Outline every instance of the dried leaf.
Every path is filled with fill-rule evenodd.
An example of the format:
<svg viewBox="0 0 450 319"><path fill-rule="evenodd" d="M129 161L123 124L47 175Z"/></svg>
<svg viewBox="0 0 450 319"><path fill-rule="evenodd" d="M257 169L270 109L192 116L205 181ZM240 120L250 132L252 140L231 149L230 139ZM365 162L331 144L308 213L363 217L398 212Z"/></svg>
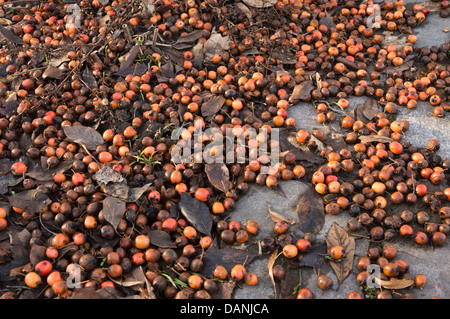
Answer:
<svg viewBox="0 0 450 319"><path fill-rule="evenodd" d="M39 261L46 259L46 249L48 249L44 246L38 245L36 244L31 246L29 257L30 261L34 267Z"/></svg>
<svg viewBox="0 0 450 319"><path fill-rule="evenodd" d="M295 86L291 95L289 99L289 102L294 103L296 103L300 101L307 101L310 99L310 95L311 93L315 88L312 82L313 81L305 81Z"/></svg>
<svg viewBox="0 0 450 319"><path fill-rule="evenodd" d="M63 173L68 170L69 170L73 163L72 161L66 160L65 161L61 161L58 166L50 169L48 169L39 164L35 166L30 170L25 173L25 175L41 182L54 180L53 179L54 175L58 173Z"/></svg>
<svg viewBox="0 0 450 319"><path fill-rule="evenodd" d="M31 189L33 190L24 191L8 197L8 201L12 207L16 207L20 209L26 210L31 213L39 212L45 208L52 202L46 194L39 191L35 189Z"/></svg>
<svg viewBox="0 0 450 319"><path fill-rule="evenodd" d="M218 249L215 245L211 245L205 252L203 256L204 267L200 274L207 276L212 276L216 265L221 265L226 268L229 273L236 264L246 264L251 263L256 256L248 251L246 250L230 248Z"/></svg>
<svg viewBox="0 0 450 319"><path fill-rule="evenodd" d="M222 107L225 103L226 100L224 96L218 95L212 97L206 101L202 103L201 108L201 112L203 117L208 117L216 114Z"/></svg>
<svg viewBox="0 0 450 319"><path fill-rule="evenodd" d="M302 232L307 233L305 232L317 233L322 227L325 221L324 203L320 195L315 191L313 187L309 187L307 191L300 196L296 209L297 214L299 219L299 227Z"/></svg>
<svg viewBox="0 0 450 319"><path fill-rule="evenodd" d="M168 63L163 64L157 72L156 75L159 82L167 82L172 78L175 76L175 72L173 64L170 62L166 62Z"/></svg>
<svg viewBox="0 0 450 319"><path fill-rule="evenodd" d="M42 75L43 80L44 79L49 78L56 79L60 79L64 74L59 68L49 65Z"/></svg>
<svg viewBox="0 0 450 319"><path fill-rule="evenodd" d="M317 269L322 268L328 265L326 259L322 256L326 255L327 251L327 247L325 242L316 242L312 247L312 248L308 253L303 255L300 264L300 266L311 267Z"/></svg>
<svg viewBox="0 0 450 319"><path fill-rule="evenodd" d="M88 150L96 150L97 146L103 144L104 140L99 132L93 128L80 125L75 125L71 126L64 126L63 129L67 139L73 142L84 145Z"/></svg>
<svg viewBox="0 0 450 319"><path fill-rule="evenodd" d="M380 109L376 100L374 99L368 99L364 105L363 109L362 107L362 112L365 117L370 121L374 119L376 115L380 112Z"/></svg>
<svg viewBox="0 0 450 319"><path fill-rule="evenodd" d="M279 298L284 299L295 299L296 295L295 293L299 286L301 286L301 269L296 265L287 264L285 275L281 283L280 292Z"/></svg>
<svg viewBox="0 0 450 319"><path fill-rule="evenodd" d="M295 139L295 133L291 134L284 131L282 131L279 136L280 150L282 153L287 151L291 152L295 154L298 161L305 161L311 164L316 164L320 165L325 163L326 159L321 156L310 151L301 149Z"/></svg>
<svg viewBox="0 0 450 319"><path fill-rule="evenodd" d="M104 187L104 193L108 194L109 195L120 199L126 201L128 198L129 187L126 181L122 181L124 182L116 183L110 183L105 186Z"/></svg>
<svg viewBox="0 0 450 319"><path fill-rule="evenodd" d="M268 205L269 215L274 222L283 221L284 221L290 224L295 224L295 222L294 220L283 215L272 210L270 205Z"/></svg>
<svg viewBox="0 0 450 319"><path fill-rule="evenodd" d="M147 235L148 235L152 244L158 247L165 248L176 248L176 246L173 242L170 235L166 232L161 230L149 230Z"/></svg>
<svg viewBox="0 0 450 319"><path fill-rule="evenodd" d="M330 264L336 275L338 279L340 285L350 272L352 270L355 250L355 242L354 238L350 236L344 229L334 222L328 231L326 241L328 251L331 247L339 245L343 247L345 251L345 258L341 260L337 261L330 260Z"/></svg>
<svg viewBox="0 0 450 319"><path fill-rule="evenodd" d="M236 287L236 280L229 280L226 282L219 282L217 291L211 293L211 297L216 300L232 299L232 295L235 287Z"/></svg>
<svg viewBox="0 0 450 319"><path fill-rule="evenodd" d="M238 7L241 12L244 13L247 18L251 21L252 19L252 14L250 10L245 4L241 3L237 3L236 6L237 7Z"/></svg>
<svg viewBox="0 0 450 319"><path fill-rule="evenodd" d="M266 8L273 7L277 2L277 0L243 0L244 3L250 6L257 8Z"/></svg>
<svg viewBox="0 0 450 319"><path fill-rule="evenodd" d="M210 62L212 58L215 54L221 54L225 51L229 50L230 48L230 39L229 35L225 36L223 36L219 33L213 31L210 36L208 40L205 42L203 50L204 54L204 59L206 62Z"/></svg>
<svg viewBox="0 0 450 319"><path fill-rule="evenodd" d="M8 193L10 187L18 185L23 179L23 177L18 177L14 176L11 174L3 174L5 175L0 175L0 195L3 195Z"/></svg>
<svg viewBox="0 0 450 319"><path fill-rule="evenodd" d="M398 279L386 281L387 280L382 280L376 277L374 277L375 282L385 289L396 290L398 290L410 287L410 286L414 285L414 281L413 280L403 279Z"/></svg>
<svg viewBox="0 0 450 319"><path fill-rule="evenodd" d="M92 71L87 68L85 68L82 75L82 79L83 81L90 90L94 90L94 89L98 88L97 82L92 72Z"/></svg>
<svg viewBox="0 0 450 319"><path fill-rule="evenodd" d="M274 288L275 297L275 299L277 295L276 284L274 278L273 272L273 268L276 260L279 255L278 252L278 250L275 250L271 255L269 258L268 264L268 268L269 276L271 280L272 284Z"/></svg>
<svg viewBox="0 0 450 319"><path fill-rule="evenodd" d="M386 68L386 73L388 74L392 74L395 72L402 72L408 70L410 70L414 65L414 61L412 60L408 61L404 61L401 65L397 66L390 67Z"/></svg>
<svg viewBox="0 0 450 319"><path fill-rule="evenodd" d="M327 12L326 12L324 16L319 20L319 24L322 25L324 25L329 29L336 26L334 22L334 20L332 16Z"/></svg>
<svg viewBox="0 0 450 319"><path fill-rule="evenodd" d="M148 183L141 187L131 188L129 189L127 202L135 202L148 190L151 185L151 183Z"/></svg>
<svg viewBox="0 0 450 319"><path fill-rule="evenodd" d="M125 77L128 75L133 75L140 76L145 73L148 69L148 67L146 64L140 63L136 63L122 70L120 70L116 73L115 74L120 76Z"/></svg>
<svg viewBox="0 0 450 319"><path fill-rule="evenodd" d="M174 45L175 48L177 44L193 43L202 37L204 33L203 30L196 30L187 34L180 36L177 40Z"/></svg>
<svg viewBox="0 0 450 319"><path fill-rule="evenodd" d="M8 174L10 171L11 166L14 162L11 159L7 158L3 158L1 159L0 160L0 174Z"/></svg>
<svg viewBox="0 0 450 319"><path fill-rule="evenodd" d="M106 221L107 221L116 229L120 222L126 210L126 203L123 201L117 198L111 196L107 196L103 201L103 214Z"/></svg>
<svg viewBox="0 0 450 319"><path fill-rule="evenodd" d="M3 26L8 26L12 24L12 21L9 20L5 18L0 18L0 24Z"/></svg>
<svg viewBox="0 0 450 319"><path fill-rule="evenodd" d="M205 165L205 171L207 175L209 182L216 188L221 191L225 193L230 190L232 184L229 178L229 171L227 167L224 163L212 163Z"/></svg>
<svg viewBox="0 0 450 319"><path fill-rule="evenodd" d="M21 38L14 34L14 32L2 26L0 26L0 37L16 44L22 44L23 42L23 40Z"/></svg>
<svg viewBox="0 0 450 319"><path fill-rule="evenodd" d="M26 228L20 231L20 232L15 230L11 231L10 232L9 237L10 235L11 252L13 260L14 259L18 259L25 258L29 261L29 252L30 248L29 243L31 236L31 234Z"/></svg>
<svg viewBox="0 0 450 319"><path fill-rule="evenodd" d="M133 46L121 59L119 71L120 72L127 69L133 65L134 61L138 55L140 51L140 45L137 45L137 44Z"/></svg>
<svg viewBox="0 0 450 319"><path fill-rule="evenodd" d="M388 137L377 135L363 135L359 136L359 138L362 143L367 144L375 142L378 143L390 143L394 141L394 140Z"/></svg>
<svg viewBox="0 0 450 319"><path fill-rule="evenodd" d="M101 186L105 186L109 183L120 183L125 181L124 177L122 175L112 168L108 166L104 166L100 169L92 176L93 180L97 181Z"/></svg>
<svg viewBox="0 0 450 319"><path fill-rule="evenodd" d="M49 61L49 66L57 68L58 67L63 63L66 62L70 61L70 58L68 58L67 53L68 52L63 52L62 54L57 56L58 57L51 58Z"/></svg>
<svg viewBox="0 0 450 319"><path fill-rule="evenodd" d="M359 69L358 65L354 62L349 60L349 59L342 57L338 57L337 56L336 61L342 63L347 67L352 70L357 71Z"/></svg>
<svg viewBox="0 0 450 319"><path fill-rule="evenodd" d="M69 299L82 299L84 300L91 299L91 300L102 299L96 290L96 287L82 287L84 288L74 290L71 294L70 293Z"/></svg>
<svg viewBox="0 0 450 319"><path fill-rule="evenodd" d="M202 64L204 57L204 43L202 42L198 42L191 50L192 53L194 57L192 60L192 63L194 67L199 68Z"/></svg>
<svg viewBox="0 0 450 319"><path fill-rule="evenodd" d="M183 216L201 233L206 235L211 236L211 232L213 224L211 214L206 204L186 193L181 193L181 198L179 204L179 208Z"/></svg>

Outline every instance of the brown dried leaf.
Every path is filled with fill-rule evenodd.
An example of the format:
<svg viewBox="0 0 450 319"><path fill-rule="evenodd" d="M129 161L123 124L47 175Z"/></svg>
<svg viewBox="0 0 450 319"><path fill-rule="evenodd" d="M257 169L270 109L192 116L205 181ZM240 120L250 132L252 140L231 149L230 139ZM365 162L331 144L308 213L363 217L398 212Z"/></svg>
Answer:
<svg viewBox="0 0 450 319"><path fill-rule="evenodd" d="M275 250L271 255L269 258L268 264L268 268L269 276L271 280L272 284L274 288L275 298L277 297L277 292L276 285L273 274L273 268L276 260L279 255L278 252L278 250Z"/></svg>
<svg viewBox="0 0 450 319"><path fill-rule="evenodd" d="M410 287L410 286L414 285L414 281L413 280L403 279L398 279L386 281L378 278L374 277L376 283L380 285L382 288L387 289L394 290L398 290Z"/></svg>
<svg viewBox="0 0 450 319"><path fill-rule="evenodd" d="M209 182L216 188L221 191L225 193L231 188L232 184L229 178L229 171L227 167L224 163L212 163L205 165L205 171L207 175Z"/></svg>
<svg viewBox="0 0 450 319"><path fill-rule="evenodd" d="M324 203L320 195L315 191L313 187L310 187L306 192L301 195L297 204L296 210L299 220L299 227L302 232L307 233L305 232L317 233L322 227L325 221Z"/></svg>
<svg viewBox="0 0 450 319"><path fill-rule="evenodd" d="M77 289L70 294L69 299L81 299L85 300L90 299L92 300L101 299L101 298L97 291L96 292L96 287L84 287L80 289Z"/></svg>
<svg viewBox="0 0 450 319"><path fill-rule="evenodd" d="M45 208L52 202L46 194L41 192L35 189L31 189L33 190L24 191L8 197L8 200L12 207L16 207L21 209L26 210L31 213L39 212Z"/></svg>
<svg viewBox="0 0 450 319"><path fill-rule="evenodd" d="M104 142L102 135L93 128L80 125L75 125L71 126L63 126L63 130L68 140L80 144L84 145L88 150L96 150L97 146L103 144Z"/></svg>
<svg viewBox="0 0 450 319"><path fill-rule="evenodd" d="M29 258L29 249L30 251L29 241L31 237L31 233L26 229L24 229L20 231L15 230L11 231L9 237L10 235L11 252L13 259L18 259Z"/></svg>
<svg viewBox="0 0 450 319"><path fill-rule="evenodd" d="M14 34L14 32L2 26L0 26L0 38L5 39L8 41L18 44L22 44L23 42L23 40L21 38Z"/></svg>
<svg viewBox="0 0 450 319"><path fill-rule="evenodd" d="M207 276L212 276L216 265L221 265L226 268L229 273L236 264L246 264L251 263L256 256L250 252L246 250L231 248L218 249L215 245L211 245L205 252L203 256L204 267L200 274Z"/></svg>
<svg viewBox="0 0 450 319"><path fill-rule="evenodd" d="M23 181L23 177L18 177L14 176L11 174L2 174L4 175L0 175L0 195L3 195L8 193L10 187L18 185L19 183Z"/></svg>
<svg viewBox="0 0 450 319"><path fill-rule="evenodd" d="M170 235L166 232L161 230L148 230L148 235L152 244L158 247L165 248L176 248L176 246L173 242Z"/></svg>
<svg viewBox="0 0 450 319"><path fill-rule="evenodd" d="M97 82L92 72L89 68L86 67L83 72L82 77L83 82L85 83L90 90L94 90L94 89L98 88Z"/></svg>
<svg viewBox="0 0 450 319"><path fill-rule="evenodd" d="M326 242L316 242L312 247L312 248L308 253L303 255L302 260L301 258L300 266L311 267L317 269L327 266L327 264L326 259L323 257L327 252Z"/></svg>
<svg viewBox="0 0 450 319"><path fill-rule="evenodd" d="M49 65L42 75L43 80L44 79L49 78L56 79L60 79L64 74L59 68Z"/></svg>
<svg viewBox="0 0 450 319"><path fill-rule="evenodd" d="M108 185L104 186L104 193L108 194L109 195L120 199L126 201L128 198L129 187L126 181L122 181L124 182L116 183L109 183Z"/></svg>
<svg viewBox="0 0 450 319"><path fill-rule="evenodd" d="M283 215L272 210L270 205L268 205L268 207L269 215L274 222L283 221L284 221L290 224L295 224L295 222L294 220Z"/></svg>
<svg viewBox="0 0 450 319"><path fill-rule="evenodd" d="M365 117L370 121L374 119L376 115L380 112L380 109L376 100L374 99L368 99L364 105L362 109L362 112Z"/></svg>
<svg viewBox="0 0 450 319"><path fill-rule="evenodd" d="M45 259L46 257L46 248L47 247L35 244L31 246L29 257L32 264L34 266L40 261Z"/></svg>
<svg viewBox="0 0 450 319"><path fill-rule="evenodd" d="M123 201L117 198L111 196L107 196L103 201L103 214L106 221L107 221L116 229L120 222L126 210L126 203Z"/></svg>
<svg viewBox="0 0 450 319"><path fill-rule="evenodd" d="M203 30L196 30L187 34L180 36L177 40L174 45L175 48L177 44L192 43L196 41L202 37L204 33Z"/></svg>
<svg viewBox="0 0 450 319"><path fill-rule="evenodd" d="M209 209L206 204L193 197L189 194L185 193L181 193L181 198L179 204L179 208L182 214L200 233L211 236L211 232L213 224L213 220L210 213Z"/></svg>
<svg viewBox="0 0 450 319"><path fill-rule="evenodd" d="M296 295L295 293L298 288L301 284L300 280L301 278L301 269L296 265L290 264L286 264L286 272L284 277L281 283L280 292L279 298L284 299L295 299Z"/></svg>
<svg viewBox="0 0 450 319"><path fill-rule="evenodd" d="M334 222L328 231L326 241L328 251L331 247L339 245L343 247L346 253L345 257L341 260L337 261L330 260L330 264L334 271L338 279L340 285L350 272L352 270L355 250L355 242L354 238L349 235L344 229Z"/></svg>
<svg viewBox="0 0 450 319"><path fill-rule="evenodd" d="M25 175L39 181L48 181L53 180L54 175L58 173L63 173L68 170L72 166L73 162L69 160L64 160L66 161L61 161L58 166L55 167L50 169L45 168L40 165L39 164L35 166L30 170L25 173Z"/></svg>
<svg viewBox="0 0 450 319"><path fill-rule="evenodd" d="M127 202L135 202L148 190L151 185L151 183L149 183L142 186L143 187L130 188L128 194Z"/></svg>
<svg viewBox="0 0 450 319"><path fill-rule="evenodd" d="M252 14L250 10L245 4L241 3L237 3L236 6L237 7L238 7L241 12L244 13L247 18L251 21L252 19Z"/></svg>
<svg viewBox="0 0 450 319"><path fill-rule="evenodd" d="M325 158L308 150L304 150L300 148L300 145L296 142L295 138L295 134L290 134L286 132L281 132L279 138L280 147L280 151L283 152L289 151L295 154L298 161L305 161L311 164L323 164L327 161Z"/></svg>
<svg viewBox="0 0 450 319"><path fill-rule="evenodd" d="M338 57L337 56L336 61L342 63L347 67L355 71L357 71L359 69L358 65L354 62L353 62L346 58L342 57Z"/></svg>
<svg viewBox="0 0 450 319"><path fill-rule="evenodd" d="M133 65L134 61L138 55L140 51L140 45L135 44L125 55L124 55L122 60L120 63L120 65L119 72L123 71L127 69Z"/></svg>
<svg viewBox="0 0 450 319"><path fill-rule="evenodd" d="M310 95L311 93L315 88L312 81L305 81L295 86L291 95L289 99L289 102L294 103L296 103L300 101L307 101L310 99Z"/></svg>
<svg viewBox="0 0 450 319"><path fill-rule="evenodd" d="M207 117L214 115L220 110L225 103L226 99L222 96L218 95L217 96L213 96L209 99L207 101L203 102L201 106L201 110L202 116Z"/></svg>
<svg viewBox="0 0 450 319"><path fill-rule="evenodd" d="M221 54L225 51L229 50L230 48L230 35L222 36L220 33L213 31L210 36L208 40L205 42L203 50L204 54L204 59L206 62L210 62L212 57L216 54Z"/></svg>
<svg viewBox="0 0 450 319"><path fill-rule="evenodd" d="M92 176L93 180L97 181L101 186L105 186L109 183L120 183L125 181L124 177L119 173L110 167L108 166L104 166L99 170Z"/></svg>
<svg viewBox="0 0 450 319"><path fill-rule="evenodd" d="M359 136L359 138L362 143L367 144L374 142L379 143L390 143L394 141L394 140L388 137L376 135L363 135Z"/></svg>
<svg viewBox="0 0 450 319"><path fill-rule="evenodd" d="M324 25L329 29L336 26L333 18L327 11L324 16L319 20L319 24L322 25Z"/></svg>

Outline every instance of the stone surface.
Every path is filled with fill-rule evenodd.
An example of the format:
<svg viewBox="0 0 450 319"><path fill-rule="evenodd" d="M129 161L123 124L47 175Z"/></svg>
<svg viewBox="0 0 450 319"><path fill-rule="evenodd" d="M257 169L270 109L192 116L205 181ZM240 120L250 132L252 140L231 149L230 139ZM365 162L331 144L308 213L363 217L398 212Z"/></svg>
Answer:
<svg viewBox="0 0 450 319"><path fill-rule="evenodd" d="M389 246L395 247L399 253L397 259L405 260L410 266L409 275L425 274L428 280L428 285L423 290L415 289L408 291L414 298L429 298L438 296L446 298L450 297L450 280L448 274L450 260L449 247L448 243L443 247L419 246L411 240L403 240L398 238L392 242L383 244L384 247ZM244 223L250 220L254 220L261 224L261 231L250 244L254 246L256 241L267 235L273 235L273 227L275 223L269 216L268 206L287 217L296 219L293 209L300 196L307 188L306 184L300 181L286 181L281 183L281 188L286 196L274 192L266 188L252 185L247 195L238 201L236 209L229 218ZM315 298L334 299L345 299L350 291L361 291L355 277L359 274L356 268L357 258L366 254L369 243L366 232L361 231L354 235L356 247L353 270L338 288L336 275L327 262L325 266L318 269L302 266L301 271L302 286L311 289ZM275 299L275 294L268 270L269 254L262 254L248 265L248 270L258 274L260 282L255 286L242 285L235 290L234 299ZM352 218L346 211L334 216L326 215L325 222L322 228L317 234L317 243L323 243L331 226L336 223L346 230L347 221ZM317 274L325 274L334 280L333 289L323 292L316 286ZM290 231L295 239L300 238L303 233L293 224Z"/></svg>
<svg viewBox="0 0 450 319"><path fill-rule="evenodd" d="M413 276L420 274L426 275L428 283L424 290L415 289L407 290L414 298L430 298L436 296L444 298L450 298L450 278L448 274L450 261L449 247L448 243L442 247L434 247L430 245L420 246L409 240L396 240L391 243L384 243L384 245L393 245L398 251L398 259L402 259L410 265L409 273ZM274 210L296 220L295 206L300 196L308 187L300 181L286 181L280 183L284 196L266 188L252 185L247 195L241 198L237 203L236 211L231 214L230 218L244 223L249 220L255 220L261 224L261 231L251 245L255 245L255 241L269 234L273 234L273 227L275 223L268 215L268 204ZM397 120L407 120L410 124L410 129L405 134L404 138L419 147L425 147L429 140L435 138L441 142L441 148L439 154L445 159L450 158L450 121L448 115L443 118L436 118L432 116L432 107L429 103L421 102L415 110L401 108ZM344 299L351 290L360 291L355 279L358 273L355 267L337 290L337 279L331 267L327 265L320 269L320 274L325 274L331 277L335 284L331 290L323 292L318 288L316 282L318 270L307 267L301 267L302 287L306 287L312 290L315 298L336 299ZM450 19L441 19L435 9L437 3L420 0L408 0L406 5L411 6L416 3L421 3L430 7L432 12L424 23L413 30L418 37L415 48L437 45L450 40L450 33L443 31L450 28ZM276 297L268 272L269 255L261 255L248 266L249 270L259 274L259 285L253 286L241 285L235 292L234 299L272 299ZM327 133L333 130L339 131L339 122L332 125L320 125L315 120L317 113L312 103L300 103L289 109L289 115L295 118L297 123L297 129L302 128L309 130L317 128L323 129ZM335 216L327 215L323 227L317 234L317 242L323 242L332 224L336 223L345 229L347 222L351 217L346 211ZM355 237L356 243L355 264L358 256L365 255L370 243L368 239L363 236L367 233L361 232ZM366 97L351 97L348 112L358 105L364 103ZM300 237L302 233L296 229L295 223L291 228L294 238ZM400 213L402 208L398 207L393 213Z"/></svg>

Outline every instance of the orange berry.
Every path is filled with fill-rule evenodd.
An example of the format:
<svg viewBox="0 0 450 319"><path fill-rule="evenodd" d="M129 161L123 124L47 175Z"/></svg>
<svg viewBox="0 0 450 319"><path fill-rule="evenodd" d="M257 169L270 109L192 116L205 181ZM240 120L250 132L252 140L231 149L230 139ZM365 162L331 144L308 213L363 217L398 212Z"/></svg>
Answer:
<svg viewBox="0 0 450 319"><path fill-rule="evenodd" d="M51 286L56 282L60 280L62 280L61 273L58 271L52 271L47 277L46 282Z"/></svg>
<svg viewBox="0 0 450 319"><path fill-rule="evenodd" d="M259 280L256 274L249 272L244 275L244 280L246 284L252 286L256 285L259 281Z"/></svg>
<svg viewBox="0 0 450 319"><path fill-rule="evenodd" d="M298 248L293 244L288 244L284 246L283 247L282 252L285 257L288 258L293 258L297 256L298 252Z"/></svg>
<svg viewBox="0 0 450 319"><path fill-rule="evenodd" d="M35 272L30 272L26 274L24 280L25 284L30 288L37 288L42 281L42 279L40 275Z"/></svg>
<svg viewBox="0 0 450 319"><path fill-rule="evenodd" d="M45 260L42 260L35 265L35 271L41 276L45 276L49 274L52 270L52 265L49 261Z"/></svg>
<svg viewBox="0 0 450 319"><path fill-rule="evenodd" d="M204 188L198 188L195 193L194 197L200 201L205 202L209 199L210 193L208 189Z"/></svg>
<svg viewBox="0 0 450 319"><path fill-rule="evenodd" d="M52 245L56 247L57 248L61 248L67 245L70 241L69 237L66 235L62 233L58 233L60 234L56 234L52 239Z"/></svg>
<svg viewBox="0 0 450 319"><path fill-rule="evenodd" d="M136 236L135 241L135 247L138 249L146 249L149 247L150 243L150 238L146 235L141 234L141 235Z"/></svg>
<svg viewBox="0 0 450 319"><path fill-rule="evenodd" d="M187 238L192 241L196 240L198 235L196 230L195 228L191 226L186 226L183 231L183 235Z"/></svg>
<svg viewBox="0 0 450 319"><path fill-rule="evenodd" d="M239 282L239 280L243 280L245 276L246 272L246 271L245 267L241 264L236 264L232 269L230 273L231 277L237 279Z"/></svg>
<svg viewBox="0 0 450 319"><path fill-rule="evenodd" d="M11 173L14 175L19 176L25 174L27 171L27 166L25 163L21 162L16 162L11 165Z"/></svg>
<svg viewBox="0 0 450 319"><path fill-rule="evenodd" d="M345 257L345 250L342 246L338 245L330 248L329 252L329 256L333 259L335 260L339 260Z"/></svg>

